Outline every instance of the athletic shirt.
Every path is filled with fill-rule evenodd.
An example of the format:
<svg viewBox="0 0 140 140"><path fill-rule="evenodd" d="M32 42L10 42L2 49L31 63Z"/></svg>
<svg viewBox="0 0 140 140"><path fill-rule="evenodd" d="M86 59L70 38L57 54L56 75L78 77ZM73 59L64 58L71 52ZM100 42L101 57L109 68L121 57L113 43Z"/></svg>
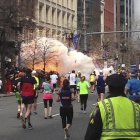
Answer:
<svg viewBox="0 0 140 140"><path fill-rule="evenodd" d="M72 107L71 100L71 94L72 94L70 90L71 89L64 89L62 88L59 93L61 104L61 106L65 108L66 107L67 108L68 107Z"/></svg>
<svg viewBox="0 0 140 140"><path fill-rule="evenodd" d="M129 80L128 81L126 85L126 86L129 90L129 94L132 95L135 93L137 95L140 91L140 80L134 78Z"/></svg>
<svg viewBox="0 0 140 140"><path fill-rule="evenodd" d="M69 77L70 86L71 85L76 85L76 74L75 73L71 73Z"/></svg>
<svg viewBox="0 0 140 140"><path fill-rule="evenodd" d="M46 82L43 82L42 84L43 92L43 96L42 97L44 100L53 99L52 88L50 84Z"/></svg>
<svg viewBox="0 0 140 140"><path fill-rule="evenodd" d="M36 84L36 82L35 78L29 75L30 76L26 76L22 77L20 82L22 83L20 85L21 89L21 95L24 96L34 96L34 84Z"/></svg>
<svg viewBox="0 0 140 140"><path fill-rule="evenodd" d="M83 94L81 95L86 94L88 94L88 88L90 87L88 82L86 81L82 81L84 82L80 81L77 86L79 86L80 91L80 95Z"/></svg>
<svg viewBox="0 0 140 140"><path fill-rule="evenodd" d="M103 87L104 88L105 87L105 83L104 76L103 75L99 75L97 81L97 87Z"/></svg>
<svg viewBox="0 0 140 140"><path fill-rule="evenodd" d="M89 80L91 82L95 82L95 75L91 74Z"/></svg>
<svg viewBox="0 0 140 140"><path fill-rule="evenodd" d="M51 80L51 83L56 84L57 82L58 76L55 74L54 74L50 76Z"/></svg>

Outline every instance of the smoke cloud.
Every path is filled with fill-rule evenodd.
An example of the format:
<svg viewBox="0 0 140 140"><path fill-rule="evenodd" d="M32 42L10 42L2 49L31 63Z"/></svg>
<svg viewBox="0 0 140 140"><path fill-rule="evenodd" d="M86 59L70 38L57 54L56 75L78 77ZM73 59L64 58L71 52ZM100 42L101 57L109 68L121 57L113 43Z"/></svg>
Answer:
<svg viewBox="0 0 140 140"><path fill-rule="evenodd" d="M37 69L43 69L44 64L43 60L44 52L45 50L46 67L45 67L47 71L54 70L59 71L57 72L65 74L74 70L77 72L79 71L83 74L90 74L95 68L95 67L92 61L92 58L89 57L80 52L76 52L78 51L72 49L69 51L67 47L64 44L57 40L51 38L47 38L43 37L43 38L38 39L35 45L35 41L29 44L24 44L22 48L23 48L22 53L22 59L25 65L32 67L33 58L35 58L35 62L34 68ZM35 53L35 57L34 56ZM36 46L38 47L35 47Z"/></svg>

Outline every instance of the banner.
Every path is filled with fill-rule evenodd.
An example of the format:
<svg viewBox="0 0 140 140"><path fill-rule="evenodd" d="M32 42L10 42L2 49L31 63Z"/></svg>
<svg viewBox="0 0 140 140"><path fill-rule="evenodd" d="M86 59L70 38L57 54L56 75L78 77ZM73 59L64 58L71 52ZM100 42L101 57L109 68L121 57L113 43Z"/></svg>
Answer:
<svg viewBox="0 0 140 140"><path fill-rule="evenodd" d="M74 49L77 49L78 47L79 38L79 34L76 32L74 32L73 35L73 40L72 40L74 47Z"/></svg>

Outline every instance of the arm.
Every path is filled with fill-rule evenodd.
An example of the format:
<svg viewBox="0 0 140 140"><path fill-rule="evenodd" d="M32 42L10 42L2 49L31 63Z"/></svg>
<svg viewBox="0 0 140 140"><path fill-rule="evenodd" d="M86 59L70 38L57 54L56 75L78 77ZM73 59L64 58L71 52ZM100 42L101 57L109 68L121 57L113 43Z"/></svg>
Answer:
<svg viewBox="0 0 140 140"><path fill-rule="evenodd" d="M100 140L102 131L102 127L103 127L101 116L99 108L97 108L96 111L95 116L93 113L91 116L87 130L85 136L85 140L93 140L94 137L94 140Z"/></svg>
<svg viewBox="0 0 140 140"><path fill-rule="evenodd" d="M71 100L74 101L75 99L75 97L73 93L71 95Z"/></svg>
<svg viewBox="0 0 140 140"><path fill-rule="evenodd" d="M56 98L56 102L60 102L60 98L59 93Z"/></svg>

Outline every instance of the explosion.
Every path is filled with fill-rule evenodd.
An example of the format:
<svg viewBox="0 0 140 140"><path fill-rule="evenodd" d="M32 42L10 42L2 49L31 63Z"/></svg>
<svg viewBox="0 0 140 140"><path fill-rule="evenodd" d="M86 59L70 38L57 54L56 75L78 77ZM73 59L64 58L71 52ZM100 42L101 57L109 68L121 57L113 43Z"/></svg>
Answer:
<svg viewBox="0 0 140 140"><path fill-rule="evenodd" d="M68 49L64 44L57 40L51 38L47 38L43 37L44 38L39 38L34 40L28 44L23 44L22 48L22 52L21 56L22 60L22 64L27 66L33 69L40 69L42 70L45 66L45 70L48 71L52 70L61 73L65 74L73 70L83 72L81 73L87 74L91 73L95 68L91 58L86 55L85 55L82 53L72 49L69 52Z"/></svg>

